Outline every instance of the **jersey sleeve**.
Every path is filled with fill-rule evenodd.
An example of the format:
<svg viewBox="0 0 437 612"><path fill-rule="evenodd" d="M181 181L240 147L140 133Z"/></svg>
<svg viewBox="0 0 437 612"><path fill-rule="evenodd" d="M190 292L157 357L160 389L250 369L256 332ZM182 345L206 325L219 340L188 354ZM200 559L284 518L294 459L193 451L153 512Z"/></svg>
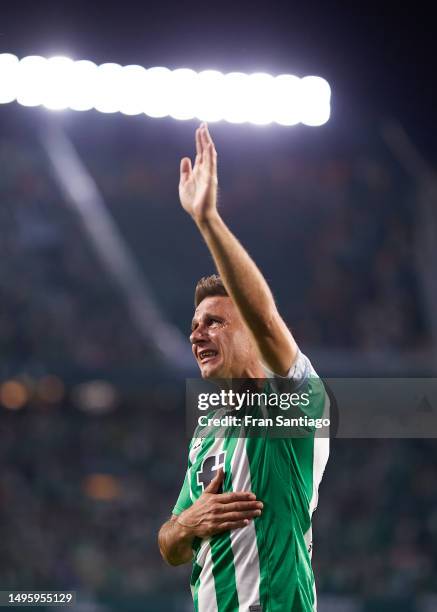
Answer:
<svg viewBox="0 0 437 612"><path fill-rule="evenodd" d="M172 511L172 514L177 515L181 514L185 510L189 508L192 504L192 501L190 491L189 474L190 470L188 467L181 490L175 505Z"/></svg>
<svg viewBox="0 0 437 612"><path fill-rule="evenodd" d="M299 350L295 361L286 376L281 376L272 372L263 363L263 368L267 377L270 382L270 386L273 393L278 394L285 392L301 393L305 397L305 401L301 402L299 407L301 412L310 418L319 418L326 414L329 409L329 400L322 381L317 374L312 365L308 357Z"/></svg>
<svg viewBox="0 0 437 612"><path fill-rule="evenodd" d="M262 365L267 378L277 382L278 386L280 386L280 381L293 380L295 388L297 388L304 384L310 376L317 376L317 375L309 359L298 348L298 353L295 361L288 372L285 376L281 376L271 371L263 363Z"/></svg>

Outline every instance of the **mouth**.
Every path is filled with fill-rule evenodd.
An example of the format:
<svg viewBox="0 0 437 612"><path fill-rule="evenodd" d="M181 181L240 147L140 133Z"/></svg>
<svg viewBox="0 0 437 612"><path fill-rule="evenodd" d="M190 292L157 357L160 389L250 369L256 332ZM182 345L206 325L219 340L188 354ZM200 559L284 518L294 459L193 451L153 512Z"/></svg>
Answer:
<svg viewBox="0 0 437 612"><path fill-rule="evenodd" d="M204 349L199 351L197 356L199 361L202 365L208 362L213 360L214 358L218 356L218 351L217 351L213 349Z"/></svg>

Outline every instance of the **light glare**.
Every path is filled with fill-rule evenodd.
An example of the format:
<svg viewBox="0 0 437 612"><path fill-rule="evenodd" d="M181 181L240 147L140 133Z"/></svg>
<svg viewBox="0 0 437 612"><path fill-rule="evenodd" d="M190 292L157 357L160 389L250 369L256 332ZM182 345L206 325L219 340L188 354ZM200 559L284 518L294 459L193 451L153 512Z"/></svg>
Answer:
<svg viewBox="0 0 437 612"><path fill-rule="evenodd" d="M323 78L312 76L301 78L301 99L302 103L301 112L301 122L306 125L311 126L320 126L328 121L330 114L330 98L331 92L328 84Z"/></svg>
<svg viewBox="0 0 437 612"><path fill-rule="evenodd" d="M215 122L223 119L224 101L224 76L221 72L213 70L206 70L198 73L198 96L196 102L196 109L195 116L202 121Z"/></svg>
<svg viewBox="0 0 437 612"><path fill-rule="evenodd" d="M51 110L61 110L68 107L71 96L71 76L74 64L71 59L64 57L53 57L48 60L45 69L45 77L42 104Z"/></svg>
<svg viewBox="0 0 437 612"><path fill-rule="evenodd" d="M247 113L248 121L258 125L263 125L271 123L273 119L272 107L274 88L274 77L264 73L256 73L249 76L247 81L248 87L248 97L251 102L247 108Z"/></svg>
<svg viewBox="0 0 437 612"><path fill-rule="evenodd" d="M199 81L197 73L190 69L177 69L172 72L171 79L171 87L172 91L170 99L169 115L176 119L183 120L191 119L195 116L196 108L196 101L198 97Z"/></svg>
<svg viewBox="0 0 437 612"><path fill-rule="evenodd" d="M47 81L47 68L48 60L40 56L29 56L22 59L19 64L18 71L17 94L17 100L21 105L28 106L37 106L42 104Z"/></svg>
<svg viewBox="0 0 437 612"><path fill-rule="evenodd" d="M122 96L122 68L119 64L113 63L106 63L98 66L96 89L95 94L96 96L94 105L95 109L103 113L112 113L120 111L120 103Z"/></svg>
<svg viewBox="0 0 437 612"><path fill-rule="evenodd" d="M120 112L127 115L135 115L143 113L155 118L170 116L178 120L197 118L204 121L214 122L222 120L232 123L250 122L259 125L266 125L275 122L280 125L289 126L300 123L313 126L321 125L330 119L331 88L325 79L315 76L299 77L285 74L274 77L265 73L246 74L237 72L225 74L215 70L205 70L199 73L187 68L173 70L163 67L144 68L136 65L123 66L113 63L106 63L99 66L87 60L74 61L65 57L55 57L48 59L38 56L29 56L20 60L12 54L0 54L0 103L8 103L16 100L25 107L42 105L51 110L69 109L80 111L95 109L104 113Z"/></svg>
<svg viewBox="0 0 437 612"><path fill-rule="evenodd" d="M123 66L121 77L120 105L119 108L120 112L127 115L134 115L141 114L143 111L145 98L147 93L146 86L146 71L143 67L135 65Z"/></svg>
<svg viewBox="0 0 437 612"><path fill-rule="evenodd" d="M146 70L146 96L145 96L143 112L151 117L158 118L168 116L171 102L170 98L171 90L171 72L168 68L160 67L154 67Z"/></svg>
<svg viewBox="0 0 437 612"><path fill-rule="evenodd" d="M8 103L12 102L16 99L17 91L17 83L19 60L15 55L9 54L0 54L0 103Z"/></svg>
<svg viewBox="0 0 437 612"><path fill-rule="evenodd" d="M69 108L76 111L84 111L92 109L96 102L96 92L98 69L97 65L90 61L85 60L74 61L70 76L71 80L70 95L71 96L68 104Z"/></svg>
<svg viewBox="0 0 437 612"><path fill-rule="evenodd" d="M247 82L249 78L247 74L236 72L225 74L223 85L223 118L227 121L233 123L242 123L247 121L247 107L249 106Z"/></svg>
<svg viewBox="0 0 437 612"><path fill-rule="evenodd" d="M291 126L299 123L301 115L301 79L293 75L279 75L274 79L273 112L274 121L281 125Z"/></svg>

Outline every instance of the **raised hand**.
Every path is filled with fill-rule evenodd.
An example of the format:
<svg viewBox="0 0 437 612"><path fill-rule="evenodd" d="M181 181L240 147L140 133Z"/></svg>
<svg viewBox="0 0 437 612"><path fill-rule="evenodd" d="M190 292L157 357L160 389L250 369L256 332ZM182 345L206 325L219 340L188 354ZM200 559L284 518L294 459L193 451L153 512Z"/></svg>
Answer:
<svg viewBox="0 0 437 612"><path fill-rule="evenodd" d="M203 538L227 531L247 526L251 520L261 515L263 504L256 500L256 496L249 492L242 492L218 493L224 478L221 468L199 499L189 508L178 516L177 523L189 531L190 535Z"/></svg>
<svg viewBox="0 0 437 612"><path fill-rule="evenodd" d="M217 155L214 144L208 130L206 123L202 123L196 131L195 137L196 143L196 156L194 166L192 167L190 158L186 157L181 160L180 169L179 195L181 203L184 209L195 221L200 222L208 219L216 214L217 192Z"/></svg>

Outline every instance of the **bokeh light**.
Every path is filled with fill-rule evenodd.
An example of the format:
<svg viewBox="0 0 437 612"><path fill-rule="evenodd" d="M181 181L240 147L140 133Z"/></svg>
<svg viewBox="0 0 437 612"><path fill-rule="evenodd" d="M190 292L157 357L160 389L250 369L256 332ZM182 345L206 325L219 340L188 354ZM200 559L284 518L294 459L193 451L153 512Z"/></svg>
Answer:
<svg viewBox="0 0 437 612"><path fill-rule="evenodd" d="M48 60L40 56L29 56L22 59L19 63L17 78L17 92L16 99L21 105L28 106L37 106L42 104L46 92L48 75L47 72Z"/></svg>
<svg viewBox="0 0 437 612"><path fill-rule="evenodd" d="M96 93L98 66L92 62L85 59L74 62L70 75L71 80L70 95L70 99L68 105L70 109L78 111L84 111L92 109L96 102Z"/></svg>
<svg viewBox="0 0 437 612"><path fill-rule="evenodd" d="M196 103L198 95L199 81L197 73L190 69L177 69L172 72L171 79L171 86L172 92L170 98L170 102L169 115L175 119L182 120L192 119L195 115L196 111Z"/></svg>
<svg viewBox="0 0 437 612"><path fill-rule="evenodd" d="M120 104L122 96L122 79L123 69L119 64L111 63L106 63L98 66L95 94L95 101L94 105L95 109L103 113L114 113L120 111Z"/></svg>
<svg viewBox="0 0 437 612"><path fill-rule="evenodd" d="M61 110L68 107L71 96L71 86L72 88L71 75L74 64L72 60L66 57L54 57L47 60L46 71L46 77L42 103L47 108L51 110Z"/></svg>
<svg viewBox="0 0 437 612"><path fill-rule="evenodd" d="M95 474L91 474L84 478L82 485L84 493L89 497L97 501L111 501L117 498L121 495L121 487L119 481L113 476L109 474L101 474L97 473Z"/></svg>
<svg viewBox="0 0 437 612"><path fill-rule="evenodd" d="M63 399L65 392L65 388L61 379L53 375L47 375L38 380L36 387L36 393L38 398L43 402L51 404L55 404L59 402Z"/></svg>
<svg viewBox="0 0 437 612"><path fill-rule="evenodd" d="M15 101L17 94L17 87L18 73L19 59L14 55L6 53L4 54L0 54L0 103L9 103Z"/></svg>
<svg viewBox="0 0 437 612"><path fill-rule="evenodd" d="M0 390L0 401L4 407L10 410L18 410L24 407L28 401L29 395L27 388L23 383L17 380L8 380L1 385Z"/></svg>
<svg viewBox="0 0 437 612"><path fill-rule="evenodd" d="M196 102L196 107L195 116L202 121L214 122L223 119L224 106L223 102L224 94L224 76L221 72L213 70L206 70L198 73L198 96Z"/></svg>
<svg viewBox="0 0 437 612"><path fill-rule="evenodd" d="M171 72L168 68L160 67L156 67L146 70L146 87L143 110L144 113L151 117L158 118L164 117L169 114L171 103L170 97L171 91Z"/></svg>

